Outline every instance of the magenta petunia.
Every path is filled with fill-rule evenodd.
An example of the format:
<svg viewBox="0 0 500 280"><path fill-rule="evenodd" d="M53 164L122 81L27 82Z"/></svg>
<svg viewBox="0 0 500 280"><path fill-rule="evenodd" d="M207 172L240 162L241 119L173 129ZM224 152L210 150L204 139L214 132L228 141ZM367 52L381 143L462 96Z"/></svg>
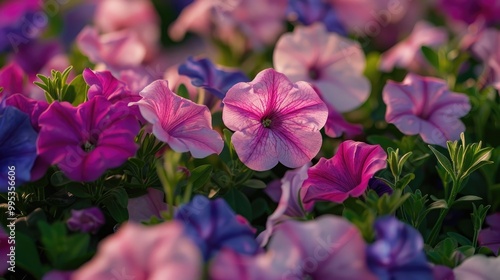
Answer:
<svg viewBox="0 0 500 280"><path fill-rule="evenodd" d="M470 111L471 107L467 95L455 93L450 91L445 81L434 77L424 77L410 73L406 77L401 84L393 81L388 81L383 90L383 99L387 107L385 118L388 123L392 123L403 133L407 135L413 135L420 134L424 142L431 144L436 144L446 147L446 141L459 139L460 133L465 131L465 127L459 118L464 116Z"/></svg>
<svg viewBox="0 0 500 280"><path fill-rule="evenodd" d="M175 152L185 152L190 151L193 157L198 158L202 158L214 153L218 154L222 151L224 144L222 139L218 132L212 130L211 115L207 107L193 102L177 95L169 89L168 82L164 80L158 80L145 87L139 94L143 97L140 101L131 103L128 105L138 105L142 115L153 127L153 134L161 141L166 142Z"/></svg>
<svg viewBox="0 0 500 280"><path fill-rule="evenodd" d="M324 129L326 135L333 138L337 138L343 135L348 138L353 138L351 137L357 136L363 133L363 125L350 123L346 121L342 114L336 111L333 107L328 104L326 104L328 108L328 118Z"/></svg>
<svg viewBox="0 0 500 280"><path fill-rule="evenodd" d="M48 163L57 165L69 179L76 181L93 181L100 177L106 170L120 166L130 157L134 156L138 148L135 138L140 129L138 121L127 106L121 103L113 105L103 97L97 96L75 108L66 102L53 102L45 112L39 118L40 131L37 146L39 156Z"/></svg>
<svg viewBox="0 0 500 280"><path fill-rule="evenodd" d="M369 181L377 171L386 168L386 164L387 155L379 145L371 145L361 142L357 142L348 140L341 143L335 156L330 159L321 158L317 164L309 169L308 174L308 179L304 182L302 192L305 209L311 209L315 201L320 200L324 200L341 203L350 196L355 197L359 197L364 193L368 186Z"/></svg>
<svg viewBox="0 0 500 280"><path fill-rule="evenodd" d="M6 104L17 108L21 111L29 115L31 122L31 124L35 130L35 131L39 132L40 129L39 124L39 118L42 113L47 109L49 105L46 101L36 100L29 98L24 95L17 93L6 98Z"/></svg>
<svg viewBox="0 0 500 280"><path fill-rule="evenodd" d="M500 213L496 213L491 215L486 218L486 223L491 227L483 229L479 232L478 241L479 245L489 248L495 256L498 256L500 248Z"/></svg>
<svg viewBox="0 0 500 280"><path fill-rule="evenodd" d="M0 87L4 89L0 93L0 98L3 96L9 96L18 93L22 95L24 86L24 72L21 67L14 63L9 63L0 69Z"/></svg>
<svg viewBox="0 0 500 280"><path fill-rule="evenodd" d="M362 75L365 68L365 56L359 43L334 33L329 33L323 24L317 23L306 27L298 26L293 33L287 33L281 36L277 43L274 51L273 62L277 71L283 73L293 82L304 81L311 83L319 92L325 102L341 113L349 111L356 108L366 101L370 93L370 84L367 78Z"/></svg>
<svg viewBox="0 0 500 280"><path fill-rule="evenodd" d="M289 168L297 168L307 163L319 152L322 142L320 130L325 124L328 113L326 106L310 85L305 82L292 83L284 74L277 72L273 69L266 69L259 73L251 83L238 83L228 91L223 101L224 106L222 117L225 125L235 132L232 137L232 142L241 161L251 169L259 171L269 170L280 162Z"/></svg>
<svg viewBox="0 0 500 280"><path fill-rule="evenodd" d="M265 253L254 256L244 256L229 250L222 251L213 261L209 270L211 278L215 280L244 279L251 280L312 279L362 279L371 280L376 278L369 270L365 260L365 253L366 245L358 229L343 218L329 215L325 215L313 221L303 222L288 220L279 225L273 235Z"/></svg>
<svg viewBox="0 0 500 280"><path fill-rule="evenodd" d="M202 268L202 260L201 255L195 244L184 234L184 229L181 223L175 222L170 222L148 227L131 223L121 226L116 234L112 235L100 243L95 257L73 273L72 280L84 280L91 279L98 280L121 279L154 280L167 279L190 280L200 279Z"/></svg>

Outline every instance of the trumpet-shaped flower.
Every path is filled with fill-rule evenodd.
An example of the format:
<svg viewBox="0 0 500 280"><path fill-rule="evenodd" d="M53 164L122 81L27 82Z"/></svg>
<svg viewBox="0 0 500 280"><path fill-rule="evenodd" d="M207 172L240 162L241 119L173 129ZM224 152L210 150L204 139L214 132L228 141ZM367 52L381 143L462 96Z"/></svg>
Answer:
<svg viewBox="0 0 500 280"><path fill-rule="evenodd" d="M348 140L340 144L337 152L333 158L329 159L321 158L317 164L309 169L308 173L308 177L304 183L302 192L305 209L310 209L316 200L324 200L341 203L350 196L354 197L358 197L362 195L368 187L369 181L376 172L385 168L387 156L383 149L377 145L370 145L365 143Z"/></svg>
<svg viewBox="0 0 500 280"><path fill-rule="evenodd" d="M471 108L468 97L466 95L455 93L450 91L445 81L437 78L429 77L423 77L409 73L401 84L390 80L383 89L383 99L387 107L385 118L388 123L392 123L402 132L407 135L413 135L420 134L424 142L431 144L436 144L446 147L446 141L459 139L460 133L464 131L465 127L459 118L465 116Z"/></svg>
<svg viewBox="0 0 500 280"><path fill-rule="evenodd" d="M145 87L140 93L143 99L128 105L138 105L142 115L153 127L153 134L161 141L166 142L175 152L185 152L190 151L193 157L198 158L202 158L214 153L218 154L222 151L224 144L220 135L212 129L211 120L211 114L206 106L200 105L179 96L174 93L169 89L168 82L164 80L158 80Z"/></svg>
<svg viewBox="0 0 500 280"><path fill-rule="evenodd" d="M243 254L252 255L258 252L259 246L255 240L253 231L248 223L242 223L241 218L237 216L223 199L210 200L202 195L196 195L191 202L180 207L176 212L174 218L179 221L184 223L187 235L190 236L199 247L205 259L207 260L215 255L223 248L229 248L239 253Z"/></svg>
<svg viewBox="0 0 500 280"><path fill-rule="evenodd" d="M238 82L245 82L249 81L248 77L241 71L233 69L225 69L215 66L209 59L203 58L196 59L190 56L185 63L180 65L178 71L180 75L184 75L191 78L191 82L194 86L206 89L210 94L214 95L220 99L223 99L229 89Z"/></svg>
<svg viewBox="0 0 500 280"><path fill-rule="evenodd" d="M67 177L75 181L94 181L108 169L118 167L135 154L138 148L134 140L139 130L139 124L135 117L124 104L112 104L102 96L97 96L75 108L66 102L53 102L45 112L39 117L40 132L37 144L39 155L42 159L51 164L57 164Z"/></svg>
<svg viewBox="0 0 500 280"><path fill-rule="evenodd" d="M3 96L9 96L18 93L23 93L23 87L24 72L21 67L14 63L10 63L0 69L0 87L4 88L0 93L0 98Z"/></svg>
<svg viewBox="0 0 500 280"><path fill-rule="evenodd" d="M33 165L37 155L36 145L37 135L30 122L29 116L12 106L6 106L4 102L0 102L0 167L0 192L7 192L11 182L15 182L15 186L20 186L30 180L30 171ZM15 177L15 180L10 179Z"/></svg>
<svg viewBox="0 0 500 280"><path fill-rule="evenodd" d="M310 85L305 82L292 83L284 74L279 73L272 69L266 69L259 73L251 83L238 83L229 90L223 101L223 120L226 126L235 132L232 137L232 142L241 161L251 169L261 171L271 169L280 162L289 168L297 168L309 162L320 150L322 139L320 129L325 125L328 111L325 105Z"/></svg>
<svg viewBox="0 0 500 280"><path fill-rule="evenodd" d="M376 241L367 248L367 260L369 268L381 279L432 279L432 272L431 268L427 262L423 246L423 240L419 232L412 227L401 222L397 219L390 216L378 218L375 223Z"/></svg>
<svg viewBox="0 0 500 280"><path fill-rule="evenodd" d="M376 279L369 270L365 260L365 253L366 245L358 229L343 218L335 216L323 216L313 221L305 222L289 220L280 224L273 235L265 253L254 256L246 256L237 254L229 250L224 250L215 258L210 269L210 276L216 280L242 279L255 280L304 279L362 279L371 280Z"/></svg>
<svg viewBox="0 0 500 280"><path fill-rule="evenodd" d="M284 74L293 82L304 81L311 83L320 93L324 101L341 113L349 111L359 106L368 98L370 91L370 84L367 78L363 76L365 65L365 59L363 51L358 43L334 33L329 33L322 24L317 23L306 27L296 27L293 33L284 34L278 41L275 48L273 60L276 70Z"/></svg>
<svg viewBox="0 0 500 280"><path fill-rule="evenodd" d="M98 280L121 279L153 280L166 279L192 280L200 279L202 262L201 255L193 242L184 235L184 229L181 223L175 222L167 222L162 224L148 227L132 223L128 223L120 228L117 233L109 237L100 243L95 257L80 268L72 275L72 279L77 280L93 279Z"/></svg>
<svg viewBox="0 0 500 280"><path fill-rule="evenodd" d="M454 269L454 275L456 280L469 280L473 279L482 280L496 280L500 272L500 257L487 257L483 255L475 255L467 259Z"/></svg>
<svg viewBox="0 0 500 280"><path fill-rule="evenodd" d="M105 224L105 220L103 212L97 207L92 207L87 209L77 210L71 210L71 217L67 221L67 225L70 230L75 231L85 232L89 232L93 234L97 233L100 227Z"/></svg>

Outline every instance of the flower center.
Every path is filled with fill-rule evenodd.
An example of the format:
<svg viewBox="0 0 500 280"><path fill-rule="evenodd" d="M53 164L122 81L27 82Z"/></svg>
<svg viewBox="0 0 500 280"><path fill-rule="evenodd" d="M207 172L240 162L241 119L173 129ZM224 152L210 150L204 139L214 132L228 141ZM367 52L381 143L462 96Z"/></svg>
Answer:
<svg viewBox="0 0 500 280"><path fill-rule="evenodd" d="M270 127L270 126L272 122L272 120L268 118L266 118L262 120L262 125L266 128Z"/></svg>
<svg viewBox="0 0 500 280"><path fill-rule="evenodd" d="M314 67L313 67L309 69L308 74L309 78L313 80L318 80L320 76L320 74L319 70Z"/></svg>
<svg viewBox="0 0 500 280"><path fill-rule="evenodd" d="M86 152L90 152L95 149L95 145L88 141L87 141L82 145L82 149Z"/></svg>

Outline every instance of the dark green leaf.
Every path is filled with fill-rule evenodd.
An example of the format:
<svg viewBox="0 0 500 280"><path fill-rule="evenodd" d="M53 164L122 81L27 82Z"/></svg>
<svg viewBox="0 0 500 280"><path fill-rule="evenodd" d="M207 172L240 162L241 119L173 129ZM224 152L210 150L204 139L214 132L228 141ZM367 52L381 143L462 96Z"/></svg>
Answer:
<svg viewBox="0 0 500 280"><path fill-rule="evenodd" d="M183 84L182 84L178 87L177 92L177 94L182 97L186 99L190 99L189 93L187 87Z"/></svg>
<svg viewBox="0 0 500 280"><path fill-rule="evenodd" d="M243 183L243 186L250 188L259 189L265 189L267 186L263 181L255 179L250 179Z"/></svg>
<svg viewBox="0 0 500 280"><path fill-rule="evenodd" d="M455 176L452 165L449 159L430 145L428 145L428 146L434 154L436 157L439 163L448 173L453 179Z"/></svg>
<svg viewBox="0 0 500 280"><path fill-rule="evenodd" d="M40 279L49 269L48 267L44 267L41 262L39 257L40 255L36 247L35 241L23 233L18 231L17 230L16 235L15 243L16 265L30 273L37 278Z"/></svg>
<svg viewBox="0 0 500 280"><path fill-rule="evenodd" d="M248 221L252 221L252 207L250 202L246 196L240 191L236 189L232 188L226 193L223 197L231 207L236 213L241 215L247 219Z"/></svg>
<svg viewBox="0 0 500 280"><path fill-rule="evenodd" d="M88 86L84 79L82 75L77 75L72 81L69 85L64 96L63 97L63 101L67 101L71 103L75 106L79 105L85 101L87 96Z"/></svg>
<svg viewBox="0 0 500 280"><path fill-rule="evenodd" d="M438 54L432 49L426 46L422 46L421 49L422 52L427 61L436 69L439 69L439 61Z"/></svg>
<svg viewBox="0 0 500 280"><path fill-rule="evenodd" d="M196 190L201 188L206 185L209 180L213 170L213 166L208 164L204 165L202 165L197 167L191 171L191 175L188 180L188 182L192 184L193 188L193 190Z"/></svg>
<svg viewBox="0 0 500 280"><path fill-rule="evenodd" d="M452 238L456 240L458 243L459 244L464 246L467 245L471 245L472 243L468 238L458 233L452 232L448 232L447 235Z"/></svg>

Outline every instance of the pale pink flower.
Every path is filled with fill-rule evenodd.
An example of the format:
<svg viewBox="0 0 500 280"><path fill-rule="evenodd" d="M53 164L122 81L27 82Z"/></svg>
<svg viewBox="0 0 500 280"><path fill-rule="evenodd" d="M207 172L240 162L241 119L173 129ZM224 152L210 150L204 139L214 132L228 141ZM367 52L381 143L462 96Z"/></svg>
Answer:
<svg viewBox="0 0 500 280"><path fill-rule="evenodd" d="M403 133L407 135L413 135L420 134L424 142L430 144L436 144L446 147L446 141L451 141L459 139L460 133L465 131L465 127L459 118L464 116L470 111L471 107L468 97L463 94L455 93L450 91L445 81L434 77L424 77L409 73L401 84L393 81L388 81L383 90L383 99L387 106L387 109L385 117L387 122L393 124Z"/></svg>
<svg viewBox="0 0 500 280"><path fill-rule="evenodd" d="M349 196L358 197L364 193L368 186L368 182L376 172L386 168L386 164L387 155L379 145L371 145L361 142L357 142L348 140L341 143L335 156L330 159L321 158L319 162L308 170L308 176L303 185L303 189L301 193L304 204L306 210L310 210L316 200L323 200L341 203L346 200Z"/></svg>
<svg viewBox="0 0 500 280"><path fill-rule="evenodd" d="M358 229L341 217L326 215L313 221L303 222L289 220L278 225L267 248L267 252L256 256L243 256L228 250L222 251L215 257L210 268L210 275L214 280L245 279L249 280L294 279L365 279L369 280L376 279L366 265L365 254L366 245Z"/></svg>
<svg viewBox="0 0 500 280"><path fill-rule="evenodd" d="M496 280L500 274L500 257L487 257L483 255L476 255L466 259L464 262L454 269L455 280Z"/></svg>
<svg viewBox="0 0 500 280"><path fill-rule="evenodd" d="M184 227L178 222L169 222L158 225L148 227L131 223L121 227L117 232L100 243L96 256L73 274L71 279L78 280L84 280L91 279L98 280L121 279L148 280L173 279L185 280L200 279L202 260L199 250L189 238L184 235Z"/></svg>
<svg viewBox="0 0 500 280"><path fill-rule="evenodd" d="M77 38L77 44L82 53L88 56L89 60L94 63L103 63L110 67L128 67L140 65L146 57L146 49L137 36L137 35L129 30L125 30L99 35L97 30L91 27L85 27L79 34Z"/></svg>
<svg viewBox="0 0 500 280"><path fill-rule="evenodd" d="M392 71L394 67L416 70L423 68L426 64L425 59L421 51L422 46L436 47L447 42L447 33L445 29L432 26L432 25L424 21L420 21L415 26L411 34L405 39L384 53L381 58L379 69L386 72Z"/></svg>
<svg viewBox="0 0 500 280"><path fill-rule="evenodd" d="M235 85L228 91L223 101L224 106L222 117L225 125L235 132L232 137L232 143L241 161L250 168L258 171L269 170L280 162L286 166L292 168L300 167L312 159L320 151L322 140L320 130L325 124L327 117L327 108L311 86L305 82L292 83L285 75L277 72L273 69L267 69L260 72L251 83L242 82Z"/></svg>
<svg viewBox="0 0 500 280"><path fill-rule="evenodd" d="M147 189L147 193L141 196L134 198L129 198L127 207L129 215L129 221L137 222L138 223L151 220L150 219L154 216L161 219L161 213L167 210L167 206L164 200L165 194L161 191L157 189L151 187Z"/></svg>
<svg viewBox="0 0 500 280"><path fill-rule="evenodd" d="M481 32L475 37L476 41L473 43L472 48L473 53L482 61L484 62L491 72L492 79L490 79L492 84L496 89L500 89L500 31L493 29L486 29Z"/></svg>
<svg viewBox="0 0 500 280"><path fill-rule="evenodd" d="M365 65L365 57L359 43L343 37L335 33L328 33L323 24L318 23L305 27L296 27L293 33L286 33L277 41L273 59L276 70L283 73L293 82L304 81L311 83L320 93L324 101L339 112L346 112L356 108L366 101L370 92L370 84L367 78L363 76Z"/></svg>
<svg viewBox="0 0 500 280"><path fill-rule="evenodd" d="M142 99L137 102L129 103L129 105L138 105L142 115L153 127L153 134L161 141L166 142L175 152L185 152L190 151L193 157L198 158L202 158L214 153L218 154L223 150L224 143L219 133L212 129L211 119L211 115L207 107L193 102L177 95L169 89L168 82L164 80L158 80L145 87L140 93Z"/></svg>

